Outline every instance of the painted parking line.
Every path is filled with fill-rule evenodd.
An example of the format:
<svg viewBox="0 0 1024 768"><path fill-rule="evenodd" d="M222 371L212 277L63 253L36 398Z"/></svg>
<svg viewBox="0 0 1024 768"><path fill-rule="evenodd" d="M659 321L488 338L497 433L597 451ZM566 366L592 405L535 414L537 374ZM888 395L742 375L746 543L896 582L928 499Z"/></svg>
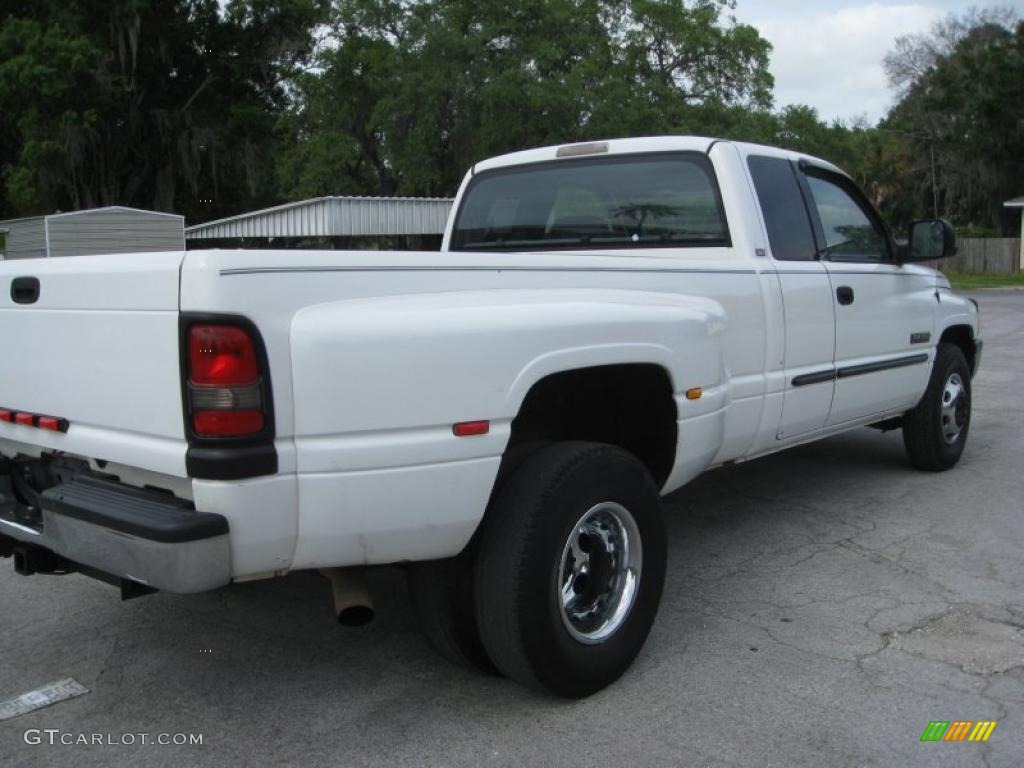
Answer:
<svg viewBox="0 0 1024 768"><path fill-rule="evenodd" d="M27 713L50 706L59 702L80 696L90 691L72 678L67 678L40 687L9 700L0 703L0 721L8 720Z"/></svg>

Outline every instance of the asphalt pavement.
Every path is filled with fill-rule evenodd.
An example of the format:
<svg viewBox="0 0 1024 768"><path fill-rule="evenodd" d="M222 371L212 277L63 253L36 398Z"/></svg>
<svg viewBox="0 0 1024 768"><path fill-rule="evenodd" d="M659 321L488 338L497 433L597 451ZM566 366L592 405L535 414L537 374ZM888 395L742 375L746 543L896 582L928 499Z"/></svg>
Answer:
<svg viewBox="0 0 1024 768"><path fill-rule="evenodd" d="M864 429L752 462L712 471L667 499L670 566L662 607L646 648L622 680L586 701L565 702L451 666L435 657L416 629L401 571L386 568L370 575L378 618L366 628L344 629L333 622L328 583L314 574L243 584L200 596L156 595L121 603L115 589L79 575L17 577L9 560L0 561L0 701L71 676L91 692L0 723L0 766L277 765L347 766L1020 766L1024 754L1024 291L979 291L986 347L974 388L973 425L960 466L940 475L910 469L898 434ZM998 721L988 742L921 742L930 721ZM202 745L154 745L161 735L202 739Z"/></svg>

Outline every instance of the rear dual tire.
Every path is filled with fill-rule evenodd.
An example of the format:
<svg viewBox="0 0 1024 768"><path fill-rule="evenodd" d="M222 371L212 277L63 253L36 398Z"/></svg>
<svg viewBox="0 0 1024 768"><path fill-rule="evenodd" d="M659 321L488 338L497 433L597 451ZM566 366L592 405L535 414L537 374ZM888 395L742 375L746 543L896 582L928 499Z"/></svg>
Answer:
<svg viewBox="0 0 1024 768"><path fill-rule="evenodd" d="M646 640L658 608L665 574L666 546L658 490L644 466L630 454L614 446L593 443L569 442L554 444L527 458L494 498L478 544L475 567L475 612L481 641L494 665L506 676L523 684L573 698L588 696L613 682L630 666Z"/></svg>
<svg viewBox="0 0 1024 768"><path fill-rule="evenodd" d="M488 656L480 639L474 611L472 556L472 550L454 558L410 564L406 571L413 610L421 630L431 646L441 656L456 665L475 669L491 675L500 674Z"/></svg>
<svg viewBox="0 0 1024 768"><path fill-rule="evenodd" d="M614 446L576 441L538 446L499 482L482 527L472 545L459 558L410 566L409 576L414 608L430 644L447 659L570 698L586 697L615 681L630 666L646 640L658 608L665 574L666 546L658 490L645 467L634 456Z"/></svg>

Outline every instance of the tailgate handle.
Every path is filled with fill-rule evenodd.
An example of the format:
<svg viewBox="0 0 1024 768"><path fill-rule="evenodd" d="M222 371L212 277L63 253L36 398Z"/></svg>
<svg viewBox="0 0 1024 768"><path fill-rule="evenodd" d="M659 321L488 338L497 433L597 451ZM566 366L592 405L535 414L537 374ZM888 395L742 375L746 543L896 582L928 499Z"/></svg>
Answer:
<svg viewBox="0 0 1024 768"><path fill-rule="evenodd" d="M40 283L38 278L34 277L19 277L12 280L10 294L12 299L15 303L22 304L30 304L34 303L38 300L40 292Z"/></svg>

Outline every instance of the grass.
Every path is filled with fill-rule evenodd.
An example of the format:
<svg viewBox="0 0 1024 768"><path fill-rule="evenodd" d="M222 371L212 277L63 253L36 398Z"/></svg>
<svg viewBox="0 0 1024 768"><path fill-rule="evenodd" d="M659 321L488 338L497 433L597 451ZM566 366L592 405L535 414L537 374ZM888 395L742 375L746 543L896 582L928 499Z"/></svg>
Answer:
<svg viewBox="0 0 1024 768"><path fill-rule="evenodd" d="M976 274L953 272L947 272L946 274L954 290L972 290L982 288L991 288L1019 286L1024 287L1024 273L1006 275Z"/></svg>

